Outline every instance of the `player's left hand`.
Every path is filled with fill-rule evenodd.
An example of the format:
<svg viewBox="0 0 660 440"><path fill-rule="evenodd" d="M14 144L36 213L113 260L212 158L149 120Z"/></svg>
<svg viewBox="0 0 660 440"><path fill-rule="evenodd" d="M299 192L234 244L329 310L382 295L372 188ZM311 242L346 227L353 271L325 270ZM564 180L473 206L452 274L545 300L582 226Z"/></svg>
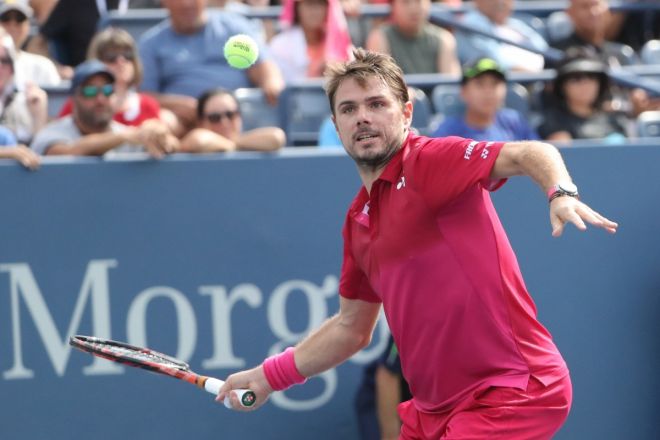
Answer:
<svg viewBox="0 0 660 440"><path fill-rule="evenodd" d="M554 198L550 204L550 220L552 227L552 237L558 237L562 234L565 224L569 222L574 224L578 229L583 231L587 229L586 223L602 228L611 233L615 233L618 227L618 224L606 218L589 207L589 206L575 198L567 196Z"/></svg>

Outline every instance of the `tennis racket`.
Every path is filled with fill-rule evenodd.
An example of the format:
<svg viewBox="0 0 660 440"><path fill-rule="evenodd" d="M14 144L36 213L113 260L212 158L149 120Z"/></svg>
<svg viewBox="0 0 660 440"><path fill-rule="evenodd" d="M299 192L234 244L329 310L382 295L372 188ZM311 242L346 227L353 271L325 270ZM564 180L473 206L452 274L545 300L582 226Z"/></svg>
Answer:
<svg viewBox="0 0 660 440"><path fill-rule="evenodd" d="M129 366L139 368L180 379L195 385L216 396L224 382L216 378L199 375L191 371L187 363L161 353L145 348L133 346L122 342L81 335L71 336L69 341L70 345L84 352ZM256 401L256 395L252 390L234 390L243 407L251 407ZM224 405L228 408L232 408L229 396L224 399Z"/></svg>

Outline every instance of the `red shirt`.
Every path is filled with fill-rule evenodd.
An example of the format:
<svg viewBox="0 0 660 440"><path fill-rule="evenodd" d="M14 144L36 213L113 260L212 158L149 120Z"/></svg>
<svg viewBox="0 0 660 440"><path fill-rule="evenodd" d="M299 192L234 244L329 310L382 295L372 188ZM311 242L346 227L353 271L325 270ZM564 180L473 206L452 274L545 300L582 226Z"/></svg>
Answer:
<svg viewBox="0 0 660 440"><path fill-rule="evenodd" d="M549 333L536 319L536 308L524 284L516 259L488 194L506 181L492 181L488 176L504 143L478 142L456 137L428 138L411 134L373 185L370 196L363 186L349 209L344 228L344 256L339 293L346 298L382 302L389 326L399 349L403 372L410 386L414 403L420 411L437 412L449 410L478 387L491 385L526 388L530 373L547 385L567 374L567 368Z"/></svg>
<svg viewBox="0 0 660 440"><path fill-rule="evenodd" d="M146 120L154 118L158 119L160 115L160 105L156 99L146 94L138 94L139 98L138 104L139 105L124 112L118 112L113 116L113 120L129 126L139 126ZM71 98L68 98L63 105L58 115L58 117L66 116L72 113L72 102Z"/></svg>

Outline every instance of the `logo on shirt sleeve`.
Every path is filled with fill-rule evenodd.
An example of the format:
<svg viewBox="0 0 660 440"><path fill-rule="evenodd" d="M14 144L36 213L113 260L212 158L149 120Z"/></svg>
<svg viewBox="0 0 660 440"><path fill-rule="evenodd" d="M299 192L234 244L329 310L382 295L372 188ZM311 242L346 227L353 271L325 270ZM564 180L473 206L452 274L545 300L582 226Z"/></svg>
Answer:
<svg viewBox="0 0 660 440"><path fill-rule="evenodd" d="M481 158L483 159L487 159L489 152L489 147L491 147L493 143L494 142L488 142L484 147L481 154Z"/></svg>
<svg viewBox="0 0 660 440"><path fill-rule="evenodd" d="M465 152L464 157L465 160L470 160L470 158L475 146L478 144L478 141L473 141L469 143Z"/></svg>

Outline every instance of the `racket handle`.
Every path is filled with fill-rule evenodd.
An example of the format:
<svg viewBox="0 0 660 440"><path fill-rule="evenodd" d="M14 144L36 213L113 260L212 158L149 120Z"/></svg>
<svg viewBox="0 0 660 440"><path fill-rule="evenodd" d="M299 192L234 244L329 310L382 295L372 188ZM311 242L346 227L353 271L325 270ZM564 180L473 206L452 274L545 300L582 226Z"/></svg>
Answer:
<svg viewBox="0 0 660 440"><path fill-rule="evenodd" d="M256 396L253 391L244 389L236 389L231 391L236 393L240 403L244 407L251 407L256 401ZM224 381L210 377L205 380L204 389L208 392L217 395L220 389L224 384ZM225 407L232 409L231 401L228 395L224 400Z"/></svg>

